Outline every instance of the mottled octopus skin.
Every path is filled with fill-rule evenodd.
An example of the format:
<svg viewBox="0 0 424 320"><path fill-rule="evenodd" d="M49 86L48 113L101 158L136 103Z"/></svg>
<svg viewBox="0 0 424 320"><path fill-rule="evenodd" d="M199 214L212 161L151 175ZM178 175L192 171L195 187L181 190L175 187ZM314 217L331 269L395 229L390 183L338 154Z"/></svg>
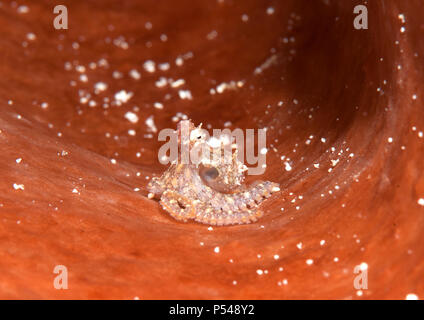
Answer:
<svg viewBox="0 0 424 320"><path fill-rule="evenodd" d="M259 204L273 193L279 190L279 184L267 181L263 182L258 182L249 187L242 187L232 193L225 193L219 192L206 185L202 180L198 169L195 165L177 164L172 164L162 177L152 179L148 187L150 192L160 197L160 203L164 209L173 217L177 220L185 222L192 219L200 223L219 226L237 224L245 224L257 221L264 213L258 208Z"/></svg>

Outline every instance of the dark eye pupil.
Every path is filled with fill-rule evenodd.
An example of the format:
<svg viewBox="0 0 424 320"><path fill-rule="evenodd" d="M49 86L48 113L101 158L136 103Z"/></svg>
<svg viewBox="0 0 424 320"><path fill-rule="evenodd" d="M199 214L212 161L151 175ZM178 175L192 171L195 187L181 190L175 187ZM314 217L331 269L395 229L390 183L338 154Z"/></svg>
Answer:
<svg viewBox="0 0 424 320"><path fill-rule="evenodd" d="M219 173L217 169L213 167L214 168L208 168L204 173L205 177L211 179L216 179L214 178L218 177Z"/></svg>

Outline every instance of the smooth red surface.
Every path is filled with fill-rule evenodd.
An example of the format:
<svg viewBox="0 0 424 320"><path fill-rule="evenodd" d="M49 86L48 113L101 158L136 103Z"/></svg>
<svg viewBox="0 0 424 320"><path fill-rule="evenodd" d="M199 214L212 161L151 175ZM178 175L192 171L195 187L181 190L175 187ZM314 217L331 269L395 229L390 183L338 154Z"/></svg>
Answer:
<svg viewBox="0 0 424 320"><path fill-rule="evenodd" d="M352 299L385 298L403 299L411 293L424 297L424 250L423 246L424 208L417 203L424 195L424 139L418 136L424 129L423 1L368 1L369 30L353 29L353 8L359 1L241 1L148 1L64 1L69 10L69 30L60 31L53 29L53 5L46 1L28 2L29 13L19 14L16 5L2 0L0 22L0 298L155 299L159 298ZM263 178L281 183L282 193L264 203L265 216L256 224L230 227L215 227L174 221L155 201L146 199L146 178L165 170L157 161L158 139L144 137L148 132L144 121L153 114L157 128L176 128L172 118L178 111L188 115L195 122L221 129L230 120L233 128L268 128L267 170ZM194 100L180 100L177 89L155 87L160 76L185 80ZM368 287L359 297L353 285L355 266L364 262L368 264ZM128 102L118 107L102 108L102 99L124 89L135 94ZM53 286L55 265L66 265L69 273L69 290L56 290ZM245 80L243 88L211 96L209 89L232 80ZM145 72L142 64L147 60L171 63L170 71ZM94 108L80 103L79 89L87 89L98 103ZM86 66L87 82L81 82L77 70L65 71L65 62ZM253 71L271 56L274 47L277 62L256 76ZM138 105L139 123L131 124L123 115ZM93 85L101 80L109 85L106 91L98 95L93 94ZM175 58L190 51L194 55L178 68ZM88 63L106 59L110 66L91 69ZM112 44L122 35L128 43L128 50ZM132 68L142 73L140 81L127 76ZM286 172L282 154L291 159L292 170ZM123 72L123 79L112 78L112 71ZM163 102L164 110L154 109L153 102ZM217 38L208 41L207 35L216 29ZM276 10L271 16L266 13L268 5ZM35 33L36 40L27 40L26 34ZM24 190L14 188L14 184L24 184ZM137 131L135 137L128 134L129 128ZM242 14L248 14L249 20L243 23ZM164 33L169 38L164 42L159 38ZM150 30L144 26L149 21L153 24ZM405 24L397 15L404 14ZM334 167L330 161L340 159Z"/></svg>

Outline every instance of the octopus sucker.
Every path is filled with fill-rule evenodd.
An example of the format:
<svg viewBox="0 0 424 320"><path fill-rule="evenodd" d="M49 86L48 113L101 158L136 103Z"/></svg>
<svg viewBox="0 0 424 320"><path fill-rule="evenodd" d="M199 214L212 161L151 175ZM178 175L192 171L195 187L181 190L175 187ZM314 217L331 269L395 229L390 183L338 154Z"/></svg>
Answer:
<svg viewBox="0 0 424 320"><path fill-rule="evenodd" d="M204 224L221 226L256 222L264 213L258 208L262 202L280 190L278 183L267 181L258 181L249 186L243 184L246 168L237 156L237 147L233 146L234 151L230 154L224 152L224 144L222 143L218 146L211 146L203 135L197 133L191 134L195 130L200 130L201 126L195 127L191 121L183 119L178 125L177 132L180 143L182 135L182 123L186 121L189 129L189 139L188 143L190 147L195 146L208 149L210 154L221 155L212 161L208 158L201 158L197 164L172 162L167 170L159 177L152 178L148 185L148 189L159 201L163 209L177 220L185 222L192 220ZM226 137L225 141L231 141L231 137Z"/></svg>

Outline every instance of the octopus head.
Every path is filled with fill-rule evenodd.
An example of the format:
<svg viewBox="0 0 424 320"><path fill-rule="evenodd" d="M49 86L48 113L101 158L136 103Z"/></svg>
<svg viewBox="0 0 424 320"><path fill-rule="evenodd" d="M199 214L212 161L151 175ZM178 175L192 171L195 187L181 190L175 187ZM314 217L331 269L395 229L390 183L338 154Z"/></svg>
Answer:
<svg viewBox="0 0 424 320"><path fill-rule="evenodd" d="M199 171L199 174L205 184L214 189L221 192L228 193L235 192L241 185L244 179L247 168L239 159L238 154L238 146L234 141L234 137L228 134L222 133L218 136L210 136L207 130L201 128L201 124L196 128L191 121L181 121L178 125L177 129L180 145L188 144L190 148L190 158L193 163L193 155L197 156L194 164Z"/></svg>

